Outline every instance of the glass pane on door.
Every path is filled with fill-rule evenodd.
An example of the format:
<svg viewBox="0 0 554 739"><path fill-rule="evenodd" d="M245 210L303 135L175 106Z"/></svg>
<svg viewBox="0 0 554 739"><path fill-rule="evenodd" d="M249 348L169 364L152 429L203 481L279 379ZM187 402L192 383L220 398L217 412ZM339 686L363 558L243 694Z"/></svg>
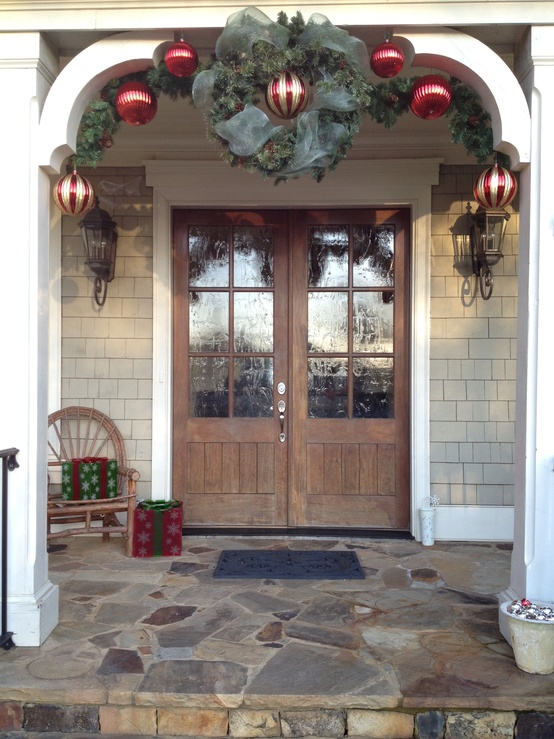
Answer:
<svg viewBox="0 0 554 739"><path fill-rule="evenodd" d="M319 226L308 229L308 328L307 332L308 368L308 418L390 418L394 416L393 387L395 308L394 250L395 230L393 225L354 224Z"/></svg>
<svg viewBox="0 0 554 739"><path fill-rule="evenodd" d="M203 226L189 226L188 235L189 259L189 293L190 417L269 418L273 416L274 308L274 260L272 227L243 225L227 226Z"/></svg>

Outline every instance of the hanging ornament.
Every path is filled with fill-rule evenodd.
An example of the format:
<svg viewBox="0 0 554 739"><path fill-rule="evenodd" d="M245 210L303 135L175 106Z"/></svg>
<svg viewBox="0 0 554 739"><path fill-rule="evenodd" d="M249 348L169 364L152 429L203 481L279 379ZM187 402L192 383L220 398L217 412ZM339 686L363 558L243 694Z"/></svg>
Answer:
<svg viewBox="0 0 554 739"><path fill-rule="evenodd" d="M266 94L266 100L269 107L278 117L285 119L290 119L296 117L306 106L308 97L304 83L301 78L292 72L286 71L277 76L268 84Z"/></svg>
<svg viewBox="0 0 554 739"><path fill-rule="evenodd" d="M434 119L443 115L449 108L452 98L452 91L450 85L446 79L439 75L426 75L416 80L411 91L410 108L415 115L423 119Z"/></svg>
<svg viewBox="0 0 554 739"><path fill-rule="evenodd" d="M400 47L390 41L386 41L375 47L370 58L370 65L373 72L378 76L382 78L391 78L395 76L402 70L404 62L404 54Z"/></svg>
<svg viewBox="0 0 554 739"><path fill-rule="evenodd" d="M192 75L196 70L198 66L198 55L195 49L189 44L185 42L181 34L170 47L165 52L164 60L169 71L173 75L177 77L187 77Z"/></svg>
<svg viewBox="0 0 554 739"><path fill-rule="evenodd" d="M85 178L80 176L75 169L72 174L68 174L60 179L53 189L53 197L56 205L63 214L77 216L82 215L89 211L93 206L95 201L95 194L91 183Z"/></svg>
<svg viewBox="0 0 554 739"><path fill-rule="evenodd" d="M513 200L517 192L517 182L513 173L495 163L494 166L487 169L476 179L473 189L474 196L479 205L486 209L501 209L510 204Z"/></svg>
<svg viewBox="0 0 554 739"><path fill-rule="evenodd" d="M157 100L154 94L150 88L146 83L139 81L130 81L121 85L118 90L115 97L115 105L117 112L122 119L130 125L139 126L149 123L154 117L157 111Z"/></svg>

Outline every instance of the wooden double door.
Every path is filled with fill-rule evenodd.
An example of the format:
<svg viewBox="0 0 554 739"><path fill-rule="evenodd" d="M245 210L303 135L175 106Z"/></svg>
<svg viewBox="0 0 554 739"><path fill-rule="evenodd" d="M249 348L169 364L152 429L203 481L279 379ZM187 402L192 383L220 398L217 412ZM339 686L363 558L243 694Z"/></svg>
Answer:
<svg viewBox="0 0 554 739"><path fill-rule="evenodd" d="M219 211L174 210L174 331L173 496L183 500L186 527L314 528L403 529L409 528L409 213L408 209L362 210Z"/></svg>

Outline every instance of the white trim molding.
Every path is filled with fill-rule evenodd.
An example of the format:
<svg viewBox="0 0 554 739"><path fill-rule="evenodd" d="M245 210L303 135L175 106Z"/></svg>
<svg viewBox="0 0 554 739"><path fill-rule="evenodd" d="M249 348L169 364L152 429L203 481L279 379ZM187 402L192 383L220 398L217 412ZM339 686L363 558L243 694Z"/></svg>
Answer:
<svg viewBox="0 0 554 739"><path fill-rule="evenodd" d="M445 505L436 507L435 528L435 539L451 541L512 541L514 533L514 506Z"/></svg>
<svg viewBox="0 0 554 739"><path fill-rule="evenodd" d="M273 182L230 167L222 162L166 161L145 161L146 183L154 192L154 272L156 276L154 292L153 365L152 474L161 497L171 495L172 335L171 210L178 207L211 208L223 207L286 208L409 207L412 220L412 282L411 363L411 507L412 533L418 536L416 511L421 501L429 496L430 482L429 445L429 365L431 186L438 184L440 159L390 161L377 160L344 162L319 184L306 178L275 187Z"/></svg>

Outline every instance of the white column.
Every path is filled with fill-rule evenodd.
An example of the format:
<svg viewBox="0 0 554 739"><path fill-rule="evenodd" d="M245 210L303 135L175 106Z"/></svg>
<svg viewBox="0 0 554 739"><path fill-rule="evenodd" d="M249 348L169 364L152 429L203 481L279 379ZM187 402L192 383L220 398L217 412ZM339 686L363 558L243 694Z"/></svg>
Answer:
<svg viewBox="0 0 554 739"><path fill-rule="evenodd" d="M37 134L40 111L55 72L56 62L38 33L0 34L0 81L8 102L0 119L0 138L2 142L2 177L0 181L0 201L2 213L2 286L0 290L0 314L2 318L2 348L0 364L0 448L17 447L19 468L8 473L8 631L14 632L13 640L17 646L39 646L46 638L58 621L58 588L48 580L45 519L46 499L47 371L48 327L48 220L49 180L37 167Z"/></svg>
<svg viewBox="0 0 554 739"><path fill-rule="evenodd" d="M554 603L554 438L554 290L552 286L554 271L554 140L552 133L554 112L554 27L531 28L520 63L525 91L531 107L532 123L532 150L530 166L521 172L520 189L520 234L519 267L515 473L515 526L510 589L501 595L503 599L526 597L535 602Z"/></svg>

